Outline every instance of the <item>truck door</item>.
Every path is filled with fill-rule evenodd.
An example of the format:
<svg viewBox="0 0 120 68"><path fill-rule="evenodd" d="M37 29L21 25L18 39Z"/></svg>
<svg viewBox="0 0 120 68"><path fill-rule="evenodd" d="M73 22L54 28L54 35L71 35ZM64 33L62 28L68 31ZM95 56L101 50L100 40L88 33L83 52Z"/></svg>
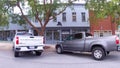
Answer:
<svg viewBox="0 0 120 68"><path fill-rule="evenodd" d="M72 36L74 35L71 35L69 36L64 40L63 47L65 50L71 50L72 41L74 37Z"/></svg>
<svg viewBox="0 0 120 68"><path fill-rule="evenodd" d="M84 48L84 42L85 42L83 37L83 33L77 33L79 34L75 34L74 37L74 39L70 42L72 42L70 46L71 48L70 49L77 51L75 50L79 51L82 51Z"/></svg>
<svg viewBox="0 0 120 68"><path fill-rule="evenodd" d="M78 33L78 34L71 35L69 38L69 40L67 40L64 42L64 46L66 50L70 50L77 51L75 50L79 51L77 50L82 51L84 48L84 41L82 33Z"/></svg>

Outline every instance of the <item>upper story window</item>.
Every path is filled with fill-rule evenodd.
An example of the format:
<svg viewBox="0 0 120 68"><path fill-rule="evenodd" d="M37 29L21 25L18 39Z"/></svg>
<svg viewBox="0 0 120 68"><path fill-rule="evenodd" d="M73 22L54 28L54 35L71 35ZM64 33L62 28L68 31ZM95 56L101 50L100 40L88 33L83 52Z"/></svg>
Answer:
<svg viewBox="0 0 120 68"><path fill-rule="evenodd" d="M76 22L76 12L72 12L72 21L75 22Z"/></svg>
<svg viewBox="0 0 120 68"><path fill-rule="evenodd" d="M57 22L57 18L56 17L52 20L55 22Z"/></svg>
<svg viewBox="0 0 120 68"><path fill-rule="evenodd" d="M82 21L82 22L86 22L86 16L85 12L83 12L81 13Z"/></svg>
<svg viewBox="0 0 120 68"><path fill-rule="evenodd" d="M62 21L65 22L66 22L66 13L64 13L66 12L62 13Z"/></svg>
<svg viewBox="0 0 120 68"><path fill-rule="evenodd" d="M56 12L55 14L54 12L55 17L54 15L53 22L57 22Z"/></svg>

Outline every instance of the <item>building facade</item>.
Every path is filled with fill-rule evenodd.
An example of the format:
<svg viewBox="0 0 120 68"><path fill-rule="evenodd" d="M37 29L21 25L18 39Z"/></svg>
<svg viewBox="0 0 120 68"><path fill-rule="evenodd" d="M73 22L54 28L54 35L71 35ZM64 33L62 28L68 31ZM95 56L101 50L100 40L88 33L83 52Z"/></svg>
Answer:
<svg viewBox="0 0 120 68"><path fill-rule="evenodd" d="M85 9L85 4L75 4L71 6L75 9L71 9L71 7L68 7L63 13L56 17L56 19L50 21L47 25L45 32L45 39L46 43L56 43L65 39L65 37L66 37L70 34L71 34L83 31L89 32L90 31L89 28L90 27L89 22L89 13L87 9ZM37 22L33 22L33 23L36 27L40 28L39 23ZM37 34L34 30L35 35L37 35Z"/></svg>
<svg viewBox="0 0 120 68"><path fill-rule="evenodd" d="M87 9L85 9L85 4L74 4L71 6L75 9L71 9L71 7L68 7L63 13L56 17L56 19L52 20L51 19L47 25L44 36L45 36L45 39L46 43L56 43L65 39L66 36L67 38L68 34L70 34L75 33L83 31L89 32L90 30L89 17L89 13ZM3 35L5 36L4 39L7 40L7 38L15 36L14 35L16 30L27 30L31 29L33 33L35 34L33 35L38 35L34 29L32 29L33 28L27 25L27 29L26 29L22 26L20 26L16 24L10 24L8 29L5 29L4 32L1 32L2 35L0 37L3 37ZM29 20L31 21L33 25L39 29L40 29L40 25L39 25L38 21L31 19ZM4 33L5 31L5 35Z"/></svg>
<svg viewBox="0 0 120 68"><path fill-rule="evenodd" d="M106 17L107 18L97 20L97 22L95 22L92 20L90 22L90 31L94 36L95 37L99 37L106 36L115 35L116 29L117 31L117 26L115 22L112 21L110 16ZM90 11L89 14L91 18L92 18L93 12Z"/></svg>

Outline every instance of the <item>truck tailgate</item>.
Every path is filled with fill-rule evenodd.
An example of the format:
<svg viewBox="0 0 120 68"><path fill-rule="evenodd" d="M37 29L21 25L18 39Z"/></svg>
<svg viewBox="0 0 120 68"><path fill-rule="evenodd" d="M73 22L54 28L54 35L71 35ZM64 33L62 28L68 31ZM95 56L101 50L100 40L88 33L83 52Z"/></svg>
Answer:
<svg viewBox="0 0 120 68"><path fill-rule="evenodd" d="M33 46L38 45L36 46L40 45L43 45L43 36L18 36L19 43L18 46Z"/></svg>

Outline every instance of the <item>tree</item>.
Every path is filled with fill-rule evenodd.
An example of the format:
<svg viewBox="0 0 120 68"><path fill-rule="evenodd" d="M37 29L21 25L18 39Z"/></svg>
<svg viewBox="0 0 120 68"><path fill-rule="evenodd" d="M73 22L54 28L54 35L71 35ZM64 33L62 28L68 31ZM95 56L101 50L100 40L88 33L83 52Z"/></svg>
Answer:
<svg viewBox="0 0 120 68"><path fill-rule="evenodd" d="M120 24L120 0L87 0L86 5L86 9L87 7L90 11L94 12L94 16L96 16L92 18L97 18L93 20L95 20L99 18L103 19L104 18L108 16L112 17L111 18L112 23L113 22L117 22L115 23Z"/></svg>
<svg viewBox="0 0 120 68"><path fill-rule="evenodd" d="M16 22L22 25L23 24L27 23L31 26L32 26L34 30L36 30L39 35L44 35L44 33L46 26L49 22L51 20L55 18L56 18L56 16L61 14L61 13L65 11L66 8L72 4L75 0L65 0L67 1L61 0L1 0L0 3L0 18L4 20L5 19L9 17L11 17L13 23L17 23ZM35 25L28 19L30 18L35 18L39 23L41 27L41 30L37 29L37 27L35 27ZM13 8L18 7L20 11L20 13L15 13L14 11L15 9ZM9 22L7 19L5 22ZM4 22L1 23L5 24ZM2 17L4 18L1 18Z"/></svg>

